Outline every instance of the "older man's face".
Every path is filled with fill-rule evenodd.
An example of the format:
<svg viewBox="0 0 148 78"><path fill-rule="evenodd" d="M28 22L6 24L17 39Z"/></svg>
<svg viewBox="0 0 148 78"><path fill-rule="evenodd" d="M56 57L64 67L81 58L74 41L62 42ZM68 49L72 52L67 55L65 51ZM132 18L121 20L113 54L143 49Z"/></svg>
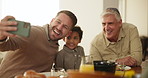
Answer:
<svg viewBox="0 0 148 78"><path fill-rule="evenodd" d="M112 42L116 42L118 38L121 26L122 22L123 21L117 21L114 15L105 15L102 19L102 24L104 33L107 39Z"/></svg>

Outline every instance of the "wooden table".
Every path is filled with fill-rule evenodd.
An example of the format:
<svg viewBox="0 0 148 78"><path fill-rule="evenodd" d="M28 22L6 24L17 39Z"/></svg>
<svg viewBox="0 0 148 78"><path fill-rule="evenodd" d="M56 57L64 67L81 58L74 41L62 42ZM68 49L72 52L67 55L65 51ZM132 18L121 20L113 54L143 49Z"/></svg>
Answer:
<svg viewBox="0 0 148 78"><path fill-rule="evenodd" d="M109 73L100 71L90 72L82 72L74 70L68 70L67 74L68 72L68 77L66 78L122 78L122 77L114 75L113 73Z"/></svg>
<svg viewBox="0 0 148 78"><path fill-rule="evenodd" d="M68 74L70 76L66 77L63 78L123 78L123 76L115 76L114 74L103 72L98 72L100 71L96 72L92 72L88 73L84 72L80 72L77 70L70 70L69 69ZM136 74L142 73L142 67L138 66L139 67L133 67L129 70L126 71L134 70L135 71L135 75ZM58 77L54 77L55 78L60 78ZM53 78L53 77L49 77L49 78Z"/></svg>
<svg viewBox="0 0 148 78"><path fill-rule="evenodd" d="M117 71L116 70L115 75L119 76L124 77L132 78L132 76L139 75L142 73L142 67L140 66L136 66L138 67L131 67L131 69L129 70L124 71L126 72L122 71Z"/></svg>
<svg viewBox="0 0 148 78"><path fill-rule="evenodd" d="M138 67L132 67L131 70L134 70L136 74L139 74L140 73L141 75L142 71L142 67L140 66L136 66Z"/></svg>

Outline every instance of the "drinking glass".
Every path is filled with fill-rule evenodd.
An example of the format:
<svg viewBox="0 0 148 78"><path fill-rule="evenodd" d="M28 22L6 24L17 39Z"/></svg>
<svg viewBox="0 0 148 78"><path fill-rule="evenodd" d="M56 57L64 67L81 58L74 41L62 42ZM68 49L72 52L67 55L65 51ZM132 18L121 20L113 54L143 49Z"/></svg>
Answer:
<svg viewBox="0 0 148 78"><path fill-rule="evenodd" d="M81 59L81 63L79 71L82 72L94 72L94 70L93 59L91 55L86 55L88 56L82 56Z"/></svg>
<svg viewBox="0 0 148 78"><path fill-rule="evenodd" d="M66 72L64 68L55 68L55 63L53 63L52 68L50 74L51 77L63 77L63 78L67 76Z"/></svg>
<svg viewBox="0 0 148 78"><path fill-rule="evenodd" d="M121 65L123 73L122 78L124 78L125 72L125 67L126 67L123 61L121 64Z"/></svg>
<svg viewBox="0 0 148 78"><path fill-rule="evenodd" d="M120 77L124 78L125 72L125 68L126 64L125 66L124 62L119 63L121 64L117 63L118 65L117 64L118 70L116 70L115 75L122 76Z"/></svg>

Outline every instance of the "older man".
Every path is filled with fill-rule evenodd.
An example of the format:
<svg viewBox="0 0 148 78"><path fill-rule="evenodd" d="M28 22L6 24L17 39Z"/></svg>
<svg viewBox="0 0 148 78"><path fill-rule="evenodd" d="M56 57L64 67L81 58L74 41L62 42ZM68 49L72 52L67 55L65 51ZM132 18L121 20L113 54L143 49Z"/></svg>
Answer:
<svg viewBox="0 0 148 78"><path fill-rule="evenodd" d="M142 47L138 32L137 27L132 24L126 23L122 23L122 20L119 12L118 9L114 8L108 8L101 14L102 22L103 32L102 32L96 36L93 40L91 44L90 53L92 55L93 55L94 60L108 60L118 62L120 65L121 63L130 66L136 66L141 64L142 60Z"/></svg>

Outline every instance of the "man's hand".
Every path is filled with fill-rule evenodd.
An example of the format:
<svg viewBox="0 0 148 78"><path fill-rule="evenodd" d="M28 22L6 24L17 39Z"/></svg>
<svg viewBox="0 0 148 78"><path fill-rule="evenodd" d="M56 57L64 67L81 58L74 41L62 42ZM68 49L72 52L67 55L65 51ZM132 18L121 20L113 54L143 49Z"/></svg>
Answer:
<svg viewBox="0 0 148 78"><path fill-rule="evenodd" d="M122 64L124 63L124 65L131 66L136 66L137 62L135 59L130 56L122 58L116 60L117 63Z"/></svg>
<svg viewBox="0 0 148 78"><path fill-rule="evenodd" d="M16 36L16 35L6 32L8 31L16 31L17 29L17 27L11 27L11 25L17 25L17 22L13 21L8 21L8 19L16 19L12 16L7 16L1 20L0 25L0 40L2 40L6 38L7 36L12 37Z"/></svg>

